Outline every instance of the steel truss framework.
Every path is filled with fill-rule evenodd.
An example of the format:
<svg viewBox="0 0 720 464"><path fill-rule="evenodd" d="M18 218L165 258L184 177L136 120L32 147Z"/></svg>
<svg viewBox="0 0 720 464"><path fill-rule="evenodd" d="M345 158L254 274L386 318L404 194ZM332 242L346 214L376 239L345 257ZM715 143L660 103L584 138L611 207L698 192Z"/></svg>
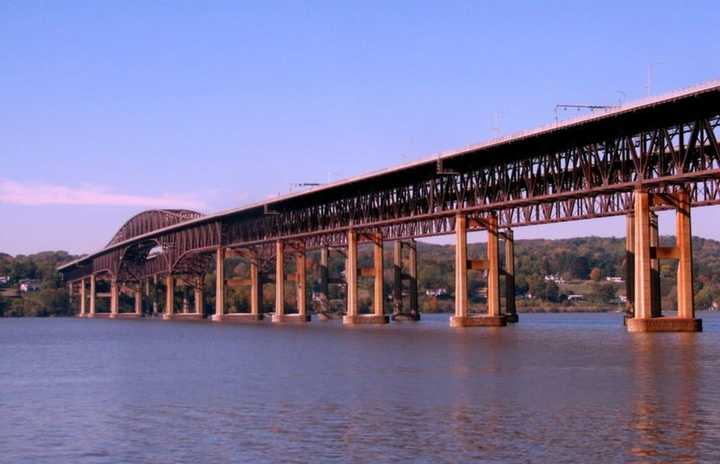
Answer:
<svg viewBox="0 0 720 464"><path fill-rule="evenodd" d="M138 281L156 274L201 275L211 266L212 252L219 247L250 249L262 263L271 260L275 250L271 243L279 239L299 242L307 251L324 246L344 246L350 227L361 233L380 232L385 240L416 238L453 233L456 213L468 214L472 230L483 229L485 215L496 212L502 228L622 215L633 211L633 191L640 188L656 193L672 192L680 188L690 189L693 207L720 203L720 147L717 140L720 123L720 88L707 98L667 104L651 114L641 112L533 137L524 138L415 165L383 175L299 195L233 213L206 217L191 211L151 211L140 214L126 223L103 251L60 269L67 281L103 272L120 281Z"/></svg>

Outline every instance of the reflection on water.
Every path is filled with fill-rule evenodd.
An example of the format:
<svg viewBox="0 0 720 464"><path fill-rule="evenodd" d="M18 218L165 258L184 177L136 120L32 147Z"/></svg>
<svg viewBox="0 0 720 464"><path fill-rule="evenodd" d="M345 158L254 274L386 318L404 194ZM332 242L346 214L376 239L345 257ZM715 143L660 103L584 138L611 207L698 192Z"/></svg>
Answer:
<svg viewBox="0 0 720 464"><path fill-rule="evenodd" d="M420 323L346 329L331 321L303 327L238 326L150 321L65 320L0 320L0 462L96 463L135 462L468 462L717 462L720 444L720 316L704 314L704 334L626 334L617 314L596 315L522 315L520 325L501 329L450 330L446 316L427 317Z"/></svg>
<svg viewBox="0 0 720 464"><path fill-rule="evenodd" d="M698 334L638 334L631 338L631 345L634 369L633 378L633 414L631 422L635 438L629 450L631 455L641 462L651 458L675 462L700 462L701 456L699 444L703 443L703 429L700 425L702 413L706 406L698 402L699 377L701 369L699 369Z"/></svg>

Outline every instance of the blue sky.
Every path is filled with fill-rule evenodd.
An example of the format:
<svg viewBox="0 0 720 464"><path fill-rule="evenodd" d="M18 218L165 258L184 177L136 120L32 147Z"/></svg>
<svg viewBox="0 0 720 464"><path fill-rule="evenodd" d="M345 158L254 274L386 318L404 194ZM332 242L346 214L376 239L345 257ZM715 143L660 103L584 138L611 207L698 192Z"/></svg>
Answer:
<svg viewBox="0 0 720 464"><path fill-rule="evenodd" d="M656 94L720 77L717 7L714 2L601 2L472 2L182 2L0 1L0 250L14 254L53 249L87 252L103 246L126 219L145 208L175 205L213 212L289 191L291 183L340 179L553 121L556 103L613 104L646 96L648 67L652 66L651 93ZM518 229L518 237L564 237L580 235L623 235L623 219L614 219ZM712 218L717 207L694 212L694 234L720 239ZM670 234L673 222L669 217L662 228Z"/></svg>

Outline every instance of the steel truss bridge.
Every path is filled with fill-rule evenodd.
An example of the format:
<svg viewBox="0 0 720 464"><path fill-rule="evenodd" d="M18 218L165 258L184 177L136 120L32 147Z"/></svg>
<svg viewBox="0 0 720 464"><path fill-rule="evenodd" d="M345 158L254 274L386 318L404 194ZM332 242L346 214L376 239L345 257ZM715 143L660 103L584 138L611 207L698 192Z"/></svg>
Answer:
<svg viewBox="0 0 720 464"><path fill-rule="evenodd" d="M246 256L257 265L258 274L271 274L274 260L276 275L285 275L280 263L287 247L292 255L318 249L343 248L351 256L358 242L404 241L447 234L459 235L474 230L488 230L491 239L495 236L511 241L510 228L524 226L621 215L632 217L638 207L638 192L649 195L648 214L661 209L681 210L680 203L687 195L687 208L720 203L720 147L717 140L720 121L720 81L703 85L479 144L419 161L211 215L182 210L147 211L130 219L103 249L58 268L72 288L80 287L84 309L86 281L102 277L121 287L136 288L149 279L174 277L195 282L229 253ZM488 280L508 272L490 258L474 266L488 270ZM632 237L642 236L644 224L632 219ZM628 255L637 256L640 251L634 237L628 246ZM649 243L651 261L666 258ZM638 274L638 260L628 274ZM347 272L351 280L356 273L354 265ZM218 281L216 291L224 291L224 282ZM361 276L381 272L377 267ZM635 301L638 282L633 278ZM217 309L216 316L224 315L224 308Z"/></svg>

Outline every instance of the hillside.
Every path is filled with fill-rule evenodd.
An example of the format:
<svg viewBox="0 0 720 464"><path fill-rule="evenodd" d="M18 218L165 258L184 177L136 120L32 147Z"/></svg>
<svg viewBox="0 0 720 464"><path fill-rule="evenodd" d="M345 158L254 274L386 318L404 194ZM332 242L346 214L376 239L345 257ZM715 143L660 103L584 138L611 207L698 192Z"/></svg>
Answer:
<svg viewBox="0 0 720 464"><path fill-rule="evenodd" d="M534 311L621 310L623 306L620 301L626 291L623 283L606 281L606 277L624 277L624 238L583 237L563 240L518 240L516 244L517 294L520 311ZM0 316L34 316L71 315L76 308L69 308L66 288L55 269L58 264L75 258L64 251L55 251L13 257L0 252L0 277L8 276L11 283L0 287ZM454 278L454 246L429 244L420 242L418 246L418 284L422 311L451 311L453 306ZM696 303L698 309L705 309L720 301L720 241L694 237L693 242ZM675 307L675 263L666 260L661 267L663 307L670 310ZM470 293L474 307L483 308L485 287L483 276L471 272ZM37 279L40 290L23 294L21 298L14 298L18 284L21 279ZM391 245L385 247L385 263L386 295L391 294L392 264ZM240 290L229 290L228 305L240 308L246 306L247 292ZM329 264L331 275L338 279L344 270L344 259L337 253L333 253ZM226 264L228 277L244 275L247 270L243 263L229 259ZM370 266L372 260L370 246L361 246L359 257L361 266ZM361 306L369 305L369 279L361 279ZM309 253L309 278L317 280L317 253ZM469 257L484 256L484 244L470 244ZM273 289L269 285L266 289L266 310L271 310ZM341 307L343 295L340 288L334 288L335 307ZM427 296L426 291L446 290L447 294L438 298ZM212 291L207 291L206 309L211 311L213 302ZM207 276L208 288L212 288L213 273ZM672 238L662 237L661 242L672 245ZM582 296L580 300L568 301L569 295ZM289 285L288 298L293 299L293 286ZM555 276L555 281L546 281L545 276ZM386 311L392 306L387 302ZM317 290L317 281L312 287Z"/></svg>

